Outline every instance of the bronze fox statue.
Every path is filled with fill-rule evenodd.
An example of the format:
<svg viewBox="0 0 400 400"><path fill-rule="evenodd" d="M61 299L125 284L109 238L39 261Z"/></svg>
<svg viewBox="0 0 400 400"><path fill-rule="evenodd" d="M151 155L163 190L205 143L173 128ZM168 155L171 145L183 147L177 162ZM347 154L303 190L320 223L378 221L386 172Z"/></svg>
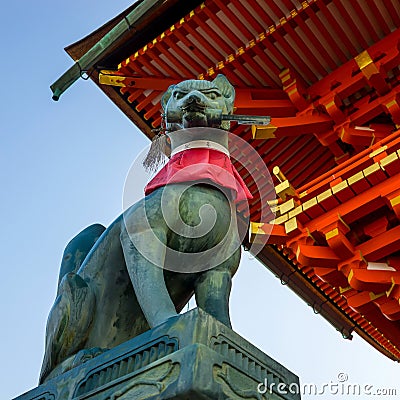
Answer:
<svg viewBox="0 0 400 400"><path fill-rule="evenodd" d="M155 188L141 200L129 208L107 228L97 224L88 227L71 240L65 250L62 261L56 300L50 312L47 325L45 354L40 377L41 383L66 371L97 355L158 325L171 318L176 317L194 293L198 307L230 327L229 307L228 303L232 278L238 267L240 259L240 242L237 232L235 208L229 194L230 190L192 176L193 181L188 185L177 181ZM215 157L221 157L228 144L224 129L228 128L227 123L222 121L218 127L212 122L213 128L222 128L217 135L207 129L210 125L208 116L216 112L228 114L233 112L234 89L224 76L220 75L213 81L188 80L170 87L162 99L162 104L167 121L167 131L171 133L171 151L190 145L194 139L172 134L188 128L204 127L197 139L212 143L217 152ZM201 235L185 235L185 230L179 231L173 228L180 224L190 229L201 225L203 219L208 220L207 207L214 209L212 216L213 227ZM179 256L171 257L169 250L179 255L193 256L191 265L182 265ZM215 248L222 243L216 255L196 259L195 255ZM222 261L214 265L216 259Z"/></svg>

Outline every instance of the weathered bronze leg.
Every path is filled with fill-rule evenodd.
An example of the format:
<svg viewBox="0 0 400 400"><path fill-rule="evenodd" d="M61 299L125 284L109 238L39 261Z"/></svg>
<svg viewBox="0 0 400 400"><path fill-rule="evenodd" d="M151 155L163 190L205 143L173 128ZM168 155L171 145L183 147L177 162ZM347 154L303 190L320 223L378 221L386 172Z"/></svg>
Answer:
<svg viewBox="0 0 400 400"><path fill-rule="evenodd" d="M88 284L76 273L87 255L105 229L101 224L95 224L86 228L72 239L67 245L63 257L59 277L57 296L48 318L46 329L46 345L44 358L40 375L40 383L42 383L53 369L67 358L82 348L89 331L91 322L94 315L94 295Z"/></svg>
<svg viewBox="0 0 400 400"><path fill-rule="evenodd" d="M167 290L164 278L164 269L159 265L163 265L165 254L166 233L163 228L159 230L151 229L152 230L132 233L128 234L124 230L121 235L121 240L128 271L131 280L140 306L151 328L155 327L170 318L177 315L175 307ZM143 256L137 248L146 248L141 246L151 247L152 254L156 256L158 261L156 265ZM157 236L159 240L150 241L153 235Z"/></svg>
<svg viewBox="0 0 400 400"><path fill-rule="evenodd" d="M91 289L85 281L77 274L70 272L64 276L60 284L59 293L53 306L50 312L46 328L46 348L45 355L40 376L40 382L43 382L52 369L59 364L82 348L85 342L94 313L95 298Z"/></svg>
<svg viewBox="0 0 400 400"><path fill-rule="evenodd" d="M231 288L231 280L238 267L240 260L240 254L241 250L239 247L234 254L227 260L218 266L202 273L195 283L195 294L197 306L227 326L231 328L231 325L229 311L229 299Z"/></svg>

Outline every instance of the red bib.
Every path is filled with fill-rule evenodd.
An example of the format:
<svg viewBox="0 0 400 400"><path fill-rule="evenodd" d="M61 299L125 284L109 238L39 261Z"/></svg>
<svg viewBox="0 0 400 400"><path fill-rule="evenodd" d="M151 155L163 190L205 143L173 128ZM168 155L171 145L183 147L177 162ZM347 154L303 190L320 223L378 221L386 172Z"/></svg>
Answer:
<svg viewBox="0 0 400 400"><path fill-rule="evenodd" d="M188 182L205 182L209 181L221 187L230 189L235 202L253 198L251 194L243 180L227 155L217 150L205 148L194 148L185 150L173 155L169 161L145 187L145 194L147 195L158 188L170 184Z"/></svg>

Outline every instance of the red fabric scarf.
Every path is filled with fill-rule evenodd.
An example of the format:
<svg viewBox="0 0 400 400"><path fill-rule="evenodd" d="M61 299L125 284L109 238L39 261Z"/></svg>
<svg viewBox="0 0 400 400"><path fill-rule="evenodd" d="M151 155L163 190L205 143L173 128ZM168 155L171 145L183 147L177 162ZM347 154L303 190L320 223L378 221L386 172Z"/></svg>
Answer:
<svg viewBox="0 0 400 400"><path fill-rule="evenodd" d="M214 183L218 186L230 189L232 193L232 198L237 202L248 199L253 197L243 180L227 155L217 150L205 148L194 148L185 150L174 155L169 161L145 187L145 194L147 195L158 188L170 184L176 183L191 182Z"/></svg>

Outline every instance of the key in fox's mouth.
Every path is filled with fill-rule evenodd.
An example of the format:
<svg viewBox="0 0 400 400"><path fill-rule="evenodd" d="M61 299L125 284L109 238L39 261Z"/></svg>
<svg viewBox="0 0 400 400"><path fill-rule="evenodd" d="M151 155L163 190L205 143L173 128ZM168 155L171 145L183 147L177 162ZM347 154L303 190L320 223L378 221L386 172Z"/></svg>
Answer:
<svg viewBox="0 0 400 400"><path fill-rule="evenodd" d="M181 106L181 110L183 111L183 114L190 113L205 113L206 106L202 103L195 101L197 102L191 102L188 104L182 107Z"/></svg>
<svg viewBox="0 0 400 400"><path fill-rule="evenodd" d="M185 110L182 115L182 120L184 127L189 128L187 127L203 126L207 126L207 117L204 109L200 110Z"/></svg>
<svg viewBox="0 0 400 400"><path fill-rule="evenodd" d="M206 105L199 99L192 97L186 101L184 105L181 106L183 120L192 123L196 122L201 122L201 125L207 120L206 115Z"/></svg>

